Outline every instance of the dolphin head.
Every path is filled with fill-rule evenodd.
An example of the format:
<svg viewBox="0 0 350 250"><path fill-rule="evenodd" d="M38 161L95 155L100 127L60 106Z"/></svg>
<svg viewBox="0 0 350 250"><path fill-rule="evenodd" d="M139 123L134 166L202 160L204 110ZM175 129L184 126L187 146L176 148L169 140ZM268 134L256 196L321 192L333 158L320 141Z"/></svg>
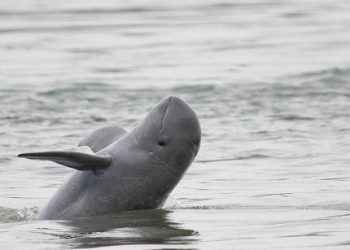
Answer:
<svg viewBox="0 0 350 250"><path fill-rule="evenodd" d="M154 158L155 158L168 167L175 171L184 172L197 154L199 149L201 137L201 131L198 119L193 110L182 100L174 96L170 96L161 100L159 104L155 106L136 128L136 137L140 145L152 154Z"/></svg>

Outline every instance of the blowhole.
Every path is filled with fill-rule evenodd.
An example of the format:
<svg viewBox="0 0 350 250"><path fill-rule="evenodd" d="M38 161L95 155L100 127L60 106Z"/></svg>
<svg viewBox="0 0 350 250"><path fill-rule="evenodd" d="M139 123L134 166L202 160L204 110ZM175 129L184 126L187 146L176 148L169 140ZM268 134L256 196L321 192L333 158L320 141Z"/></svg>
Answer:
<svg viewBox="0 0 350 250"><path fill-rule="evenodd" d="M159 146L164 146L165 144L166 143L162 140L158 141L158 143Z"/></svg>

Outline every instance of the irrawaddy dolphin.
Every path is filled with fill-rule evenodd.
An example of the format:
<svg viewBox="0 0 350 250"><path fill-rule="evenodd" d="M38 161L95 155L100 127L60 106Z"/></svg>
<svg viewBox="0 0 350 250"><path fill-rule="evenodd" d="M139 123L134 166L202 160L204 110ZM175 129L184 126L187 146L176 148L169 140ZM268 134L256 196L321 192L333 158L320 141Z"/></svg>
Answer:
<svg viewBox="0 0 350 250"><path fill-rule="evenodd" d="M196 156L199 149L201 137L201 131L198 119L195 113L187 104L177 97L171 96L160 101L136 127L128 133L123 129L117 126L105 127L98 129L81 141L78 146L89 146L95 154L88 154L76 152L52 151L20 154L19 157L31 159L50 160L77 170L58 190L49 202L39 213L38 219L48 220L53 219L62 220L121 211L157 208L163 204Z"/></svg>

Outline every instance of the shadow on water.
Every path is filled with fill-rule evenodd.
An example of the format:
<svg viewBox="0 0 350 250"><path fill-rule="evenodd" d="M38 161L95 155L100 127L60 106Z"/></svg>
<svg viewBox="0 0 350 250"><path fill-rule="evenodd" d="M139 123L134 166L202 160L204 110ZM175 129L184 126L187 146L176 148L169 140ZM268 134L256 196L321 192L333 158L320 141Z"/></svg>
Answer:
<svg viewBox="0 0 350 250"><path fill-rule="evenodd" d="M145 244L173 244L188 245L193 243L196 239L190 236L196 235L195 231L181 228L178 223L174 222L169 219L169 214L171 211L160 209L162 210L148 210L136 211L85 218L78 219L71 221L65 221L57 222L67 228L68 234L55 235L65 240L66 247L81 248L92 248L106 246Z"/></svg>

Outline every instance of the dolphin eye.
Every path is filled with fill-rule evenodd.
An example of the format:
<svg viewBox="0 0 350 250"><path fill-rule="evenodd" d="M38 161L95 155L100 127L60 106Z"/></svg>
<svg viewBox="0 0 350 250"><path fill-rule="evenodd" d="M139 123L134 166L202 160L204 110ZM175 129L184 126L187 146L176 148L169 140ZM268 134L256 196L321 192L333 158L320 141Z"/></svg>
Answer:
<svg viewBox="0 0 350 250"><path fill-rule="evenodd" d="M164 146L165 144L166 143L162 140L159 140L158 143L159 146Z"/></svg>

